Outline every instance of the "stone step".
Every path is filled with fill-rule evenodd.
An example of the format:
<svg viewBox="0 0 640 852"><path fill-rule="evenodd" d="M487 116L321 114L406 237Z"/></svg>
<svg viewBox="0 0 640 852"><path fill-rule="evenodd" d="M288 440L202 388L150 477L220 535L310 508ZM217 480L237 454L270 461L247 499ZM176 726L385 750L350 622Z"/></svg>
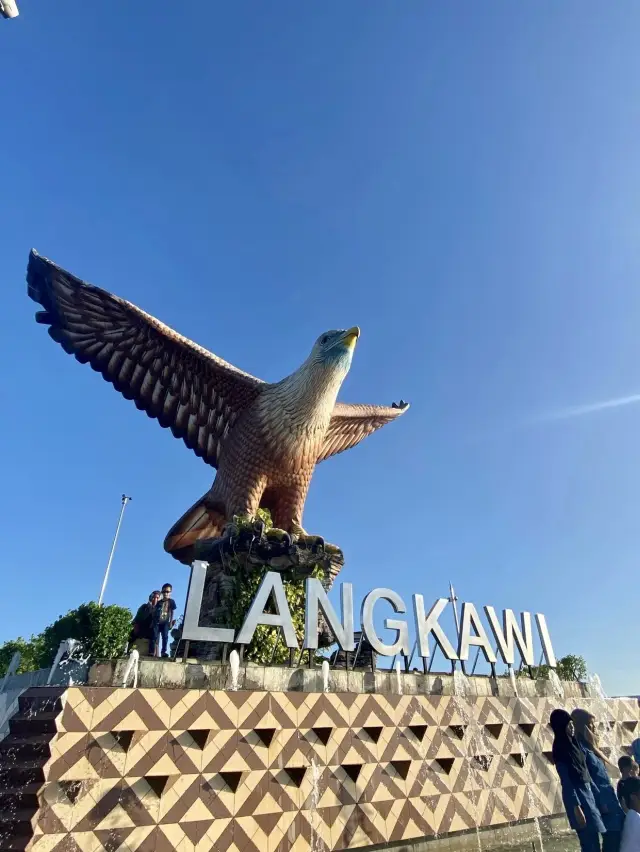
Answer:
<svg viewBox="0 0 640 852"><path fill-rule="evenodd" d="M30 809L37 810L39 803L39 794L43 787L43 782L30 782L22 785L8 786L0 785L0 811L5 812Z"/></svg>
<svg viewBox="0 0 640 852"><path fill-rule="evenodd" d="M64 690L56 687L35 687L27 690L18 698L19 711L23 714L49 712L53 712L60 713L63 709L61 700Z"/></svg>
<svg viewBox="0 0 640 852"><path fill-rule="evenodd" d="M44 771L43 767L44 763L42 759L18 761L13 762L6 759L4 763L0 758L0 786L6 786L10 788L23 786L32 783L40 783L44 782Z"/></svg>
<svg viewBox="0 0 640 852"><path fill-rule="evenodd" d="M11 734L0 742L0 765L4 770L11 761L16 762L21 762L38 758L47 759L50 755L50 743L53 737L53 734L37 734L30 736L15 736Z"/></svg>
<svg viewBox="0 0 640 852"><path fill-rule="evenodd" d="M0 838L10 832L14 835L19 836L31 836L33 833L33 823L36 817L36 814L33 809L21 809L9 808L0 810ZM2 845L1 839L0 840L0 845Z"/></svg>
<svg viewBox="0 0 640 852"><path fill-rule="evenodd" d="M37 734L55 734L57 730L56 723L59 713L55 711L33 713L31 712L17 714L10 719L9 724L10 734L19 737L28 737Z"/></svg>
<svg viewBox="0 0 640 852"><path fill-rule="evenodd" d="M33 836L29 834L23 835L15 835L11 831L7 832L0 832L0 852L26 852L28 845L32 842Z"/></svg>

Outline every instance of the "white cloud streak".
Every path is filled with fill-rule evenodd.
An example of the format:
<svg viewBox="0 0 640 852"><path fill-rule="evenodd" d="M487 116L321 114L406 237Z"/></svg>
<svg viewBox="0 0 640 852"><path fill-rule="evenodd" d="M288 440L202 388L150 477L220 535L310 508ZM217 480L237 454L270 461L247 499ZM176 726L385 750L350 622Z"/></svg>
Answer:
<svg viewBox="0 0 640 852"><path fill-rule="evenodd" d="M595 403L563 409L553 412L546 413L535 418L530 422L537 423L548 423L571 419L603 411L640 403L640 394L635 394L627 396L620 397Z"/></svg>

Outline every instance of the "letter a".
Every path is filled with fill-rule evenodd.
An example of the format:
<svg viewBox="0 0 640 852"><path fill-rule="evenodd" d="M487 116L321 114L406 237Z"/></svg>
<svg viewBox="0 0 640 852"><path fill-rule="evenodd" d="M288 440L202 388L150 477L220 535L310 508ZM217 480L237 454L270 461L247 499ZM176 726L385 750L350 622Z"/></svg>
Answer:
<svg viewBox="0 0 640 852"><path fill-rule="evenodd" d="M298 649L298 643L280 574L275 572L267 572L260 585L242 626L236 638L238 644L249 645L259 624L278 627L282 629L287 647ZM265 614L264 609L272 593L275 601L276 614Z"/></svg>

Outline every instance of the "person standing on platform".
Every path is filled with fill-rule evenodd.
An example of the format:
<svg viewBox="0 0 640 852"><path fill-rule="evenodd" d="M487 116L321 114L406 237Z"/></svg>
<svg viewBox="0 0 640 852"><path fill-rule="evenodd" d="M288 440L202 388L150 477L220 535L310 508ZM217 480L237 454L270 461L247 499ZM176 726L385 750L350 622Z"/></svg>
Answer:
<svg viewBox="0 0 640 852"><path fill-rule="evenodd" d="M136 648L141 655L146 655L153 654L153 618L155 607L161 596L160 591L155 590L149 596L148 602L140 606L133 620L129 643L131 648Z"/></svg>
<svg viewBox="0 0 640 852"><path fill-rule="evenodd" d="M599 747L598 743L595 717L587 711L582 709L575 709L571 715L575 730L576 739L584 754L591 779L597 789L596 802L606 829L602 844L603 852L619 852L622 830L624 822L624 813L621 807L607 771L608 760Z"/></svg>
<svg viewBox="0 0 640 852"><path fill-rule="evenodd" d="M597 790L592 783L587 766L585 755L575 737L574 724L568 712L562 709L556 709L551 713L550 724L555 735L552 749L553 759L561 784L563 801L570 826L577 834L582 852L601 852L601 836L606 830L596 803L595 797Z"/></svg>
<svg viewBox="0 0 640 852"><path fill-rule="evenodd" d="M621 777L617 785L617 797L626 815L627 810L621 795L621 789L624 781L629 778L634 777L638 777L639 771L638 763L629 755L622 755L618 760L618 767Z"/></svg>
<svg viewBox="0 0 640 852"><path fill-rule="evenodd" d="M169 583L163 585L160 599L155 606L153 617L153 635L154 655L158 653L160 641L162 637L162 645L161 656L166 659L168 655L167 649L168 647L169 631L175 623L174 615L176 608L176 602L171 598L172 587Z"/></svg>
<svg viewBox="0 0 640 852"><path fill-rule="evenodd" d="M622 836L620 852L640 852L640 778L636 777L629 777L622 781L621 786L621 796L626 809L626 814Z"/></svg>

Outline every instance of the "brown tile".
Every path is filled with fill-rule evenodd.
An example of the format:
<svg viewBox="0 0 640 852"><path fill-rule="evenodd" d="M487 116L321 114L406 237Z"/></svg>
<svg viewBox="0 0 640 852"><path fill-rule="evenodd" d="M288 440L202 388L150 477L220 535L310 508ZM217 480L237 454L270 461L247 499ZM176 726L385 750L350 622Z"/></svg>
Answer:
<svg viewBox="0 0 640 852"><path fill-rule="evenodd" d="M130 717L139 719L143 726L143 730L166 730L166 725L151 707L144 697L144 690L131 690L126 692L123 699L108 713L100 721L96 719L97 714L94 710L93 729L99 731L113 731L122 726L122 723ZM127 722L127 727L136 727Z"/></svg>
<svg viewBox="0 0 640 852"><path fill-rule="evenodd" d="M101 798L74 828L75 831L85 831L94 830L102 821L119 803L125 788L125 781L120 781L113 787L105 792Z"/></svg>
<svg viewBox="0 0 640 852"><path fill-rule="evenodd" d="M114 688L110 687L81 687L80 690L86 700L94 709L98 707L106 700L108 700L114 691Z"/></svg>
<svg viewBox="0 0 640 852"><path fill-rule="evenodd" d="M157 688L155 691L162 700L170 709L176 706L181 701L185 691L184 689Z"/></svg>
<svg viewBox="0 0 640 852"><path fill-rule="evenodd" d="M73 708L69 703L66 703L63 710L62 715L59 720L59 730L69 732L87 732L87 727L86 723L82 721Z"/></svg>
<svg viewBox="0 0 640 852"><path fill-rule="evenodd" d="M67 834L53 847L52 852L75 852L82 852L82 851L71 834Z"/></svg>
<svg viewBox="0 0 640 852"><path fill-rule="evenodd" d="M99 838L105 852L116 852L126 841L133 829L129 828L118 828L120 829L101 830L95 831L95 835Z"/></svg>
<svg viewBox="0 0 640 852"><path fill-rule="evenodd" d="M38 811L33 822L34 826L37 826L43 834L56 834L65 833L67 829L56 814L54 808L47 804L42 804Z"/></svg>
<svg viewBox="0 0 640 852"><path fill-rule="evenodd" d="M202 840L213 823L213 819L209 820L195 821L181 821L180 826L191 842L195 845Z"/></svg>

